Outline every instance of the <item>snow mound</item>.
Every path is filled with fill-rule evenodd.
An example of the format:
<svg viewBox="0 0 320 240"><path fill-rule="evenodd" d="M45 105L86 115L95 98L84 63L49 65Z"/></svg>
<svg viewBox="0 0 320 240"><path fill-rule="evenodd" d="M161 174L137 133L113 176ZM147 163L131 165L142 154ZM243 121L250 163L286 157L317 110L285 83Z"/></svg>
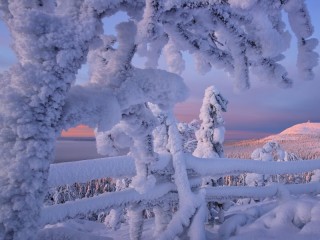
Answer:
<svg viewBox="0 0 320 240"><path fill-rule="evenodd" d="M280 135L291 135L295 134L312 135L320 135L320 123L314 123L309 122L305 123L297 124L281 132Z"/></svg>

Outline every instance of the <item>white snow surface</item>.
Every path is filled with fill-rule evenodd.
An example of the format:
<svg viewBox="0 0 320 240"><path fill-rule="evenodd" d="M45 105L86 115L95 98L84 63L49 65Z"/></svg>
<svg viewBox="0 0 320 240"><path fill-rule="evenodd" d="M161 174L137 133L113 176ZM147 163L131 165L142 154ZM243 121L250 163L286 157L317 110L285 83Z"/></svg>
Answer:
<svg viewBox="0 0 320 240"><path fill-rule="evenodd" d="M206 239L219 239L246 240L250 239L277 240L289 239L294 240L302 240L306 239L313 240L319 239L320 234L320 230L319 226L320 222L320 202L318 197L303 196L299 198L289 196L278 200L268 200L261 202L248 205L233 205L226 214L224 224L214 226L207 224L205 225L206 231L205 230ZM129 239L129 225L125 223L116 231L107 228L103 223L93 222L85 220L69 220L67 221L51 225L46 225L38 234L36 239L59 240L63 239L76 240L109 240L113 239L122 240ZM155 229L154 218L144 220L142 240L149 240Z"/></svg>
<svg viewBox="0 0 320 240"><path fill-rule="evenodd" d="M309 122L305 123L297 124L291 127L286 129L279 134L281 135L291 135L296 134L315 135L319 135L320 137L320 123L316 123Z"/></svg>

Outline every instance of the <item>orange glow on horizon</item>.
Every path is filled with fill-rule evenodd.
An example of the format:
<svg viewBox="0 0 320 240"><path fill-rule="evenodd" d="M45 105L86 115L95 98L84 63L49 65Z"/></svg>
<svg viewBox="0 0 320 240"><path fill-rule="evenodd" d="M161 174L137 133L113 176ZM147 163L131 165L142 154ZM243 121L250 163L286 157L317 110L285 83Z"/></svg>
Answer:
<svg viewBox="0 0 320 240"><path fill-rule="evenodd" d="M193 101L191 101L186 103L187 102L177 104L174 110L177 120L183 122L189 122L194 119L198 119L199 110L201 106L201 103ZM257 139L272 135L273 133L269 132L259 131L248 131L228 129L226 125L225 140L234 140L253 139ZM86 125L79 125L78 127L72 128L67 131L63 131L61 135L63 137L94 137L94 130Z"/></svg>
<svg viewBox="0 0 320 240"><path fill-rule="evenodd" d="M68 131L62 131L61 136L64 137L94 137L94 133L93 129L85 125L80 125L74 128L70 128Z"/></svg>
<svg viewBox="0 0 320 240"><path fill-rule="evenodd" d="M252 132L248 131L232 130L226 130L225 137L226 140L232 140L253 139L257 139L272 135L272 133L266 132ZM63 131L61 135L63 137L94 137L94 133L93 129L87 126L83 125L79 125L78 127L72 128L67 131Z"/></svg>

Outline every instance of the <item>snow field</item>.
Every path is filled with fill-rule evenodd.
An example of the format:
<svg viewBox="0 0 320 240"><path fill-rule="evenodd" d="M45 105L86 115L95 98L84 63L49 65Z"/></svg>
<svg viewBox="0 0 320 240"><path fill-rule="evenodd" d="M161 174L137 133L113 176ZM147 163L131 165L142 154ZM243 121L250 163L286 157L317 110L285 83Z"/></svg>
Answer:
<svg viewBox="0 0 320 240"><path fill-rule="evenodd" d="M103 209L108 209L118 206L125 206L142 201L152 202L170 192L178 190L173 183L167 182L168 183L157 184L156 187L143 194L140 194L131 188L116 192L107 193L97 196L51 206L47 206L42 209L41 219L43 224L58 222L70 217L75 217L80 214ZM309 171L320 168L320 160L285 162L273 162L247 161L243 164L244 159L215 159L211 162L210 159L200 159L187 154L181 154L180 157L186 161L186 168L197 173L199 177L229 174L237 174L245 172L256 172L262 174L301 173L299 172ZM105 177L111 177L120 178L134 176L135 172L134 162L132 158L128 156L122 156L120 157L114 157L66 163L52 164L50 168L49 181L50 186L56 186L78 182L85 182L89 180ZM281 185L276 185L261 187L229 187L225 186L221 187L205 187L205 194L206 201L213 200L224 200L242 197L243 198L263 198L286 194L286 192L292 194L304 194L308 193L315 194L320 192L320 184L317 182L307 184ZM153 166L153 170L157 171L165 168L169 165L171 160L168 154L164 155L160 155L158 163ZM200 186L200 178L190 179L191 187Z"/></svg>

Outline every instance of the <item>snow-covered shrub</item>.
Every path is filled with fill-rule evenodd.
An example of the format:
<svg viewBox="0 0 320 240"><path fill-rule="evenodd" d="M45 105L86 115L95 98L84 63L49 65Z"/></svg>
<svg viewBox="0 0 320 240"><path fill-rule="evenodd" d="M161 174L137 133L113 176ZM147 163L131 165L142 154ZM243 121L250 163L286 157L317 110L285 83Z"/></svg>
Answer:
<svg viewBox="0 0 320 240"><path fill-rule="evenodd" d="M287 184L290 183L302 183L309 182L311 177L311 173L291 174L274 175L274 176L255 174L257 173L247 173L245 179L246 185L251 186L261 186L272 183L271 182ZM257 149L252 152L251 157L253 160L266 161L296 161L301 159L294 154L286 151L282 149L279 143L271 141L266 143L262 148Z"/></svg>

